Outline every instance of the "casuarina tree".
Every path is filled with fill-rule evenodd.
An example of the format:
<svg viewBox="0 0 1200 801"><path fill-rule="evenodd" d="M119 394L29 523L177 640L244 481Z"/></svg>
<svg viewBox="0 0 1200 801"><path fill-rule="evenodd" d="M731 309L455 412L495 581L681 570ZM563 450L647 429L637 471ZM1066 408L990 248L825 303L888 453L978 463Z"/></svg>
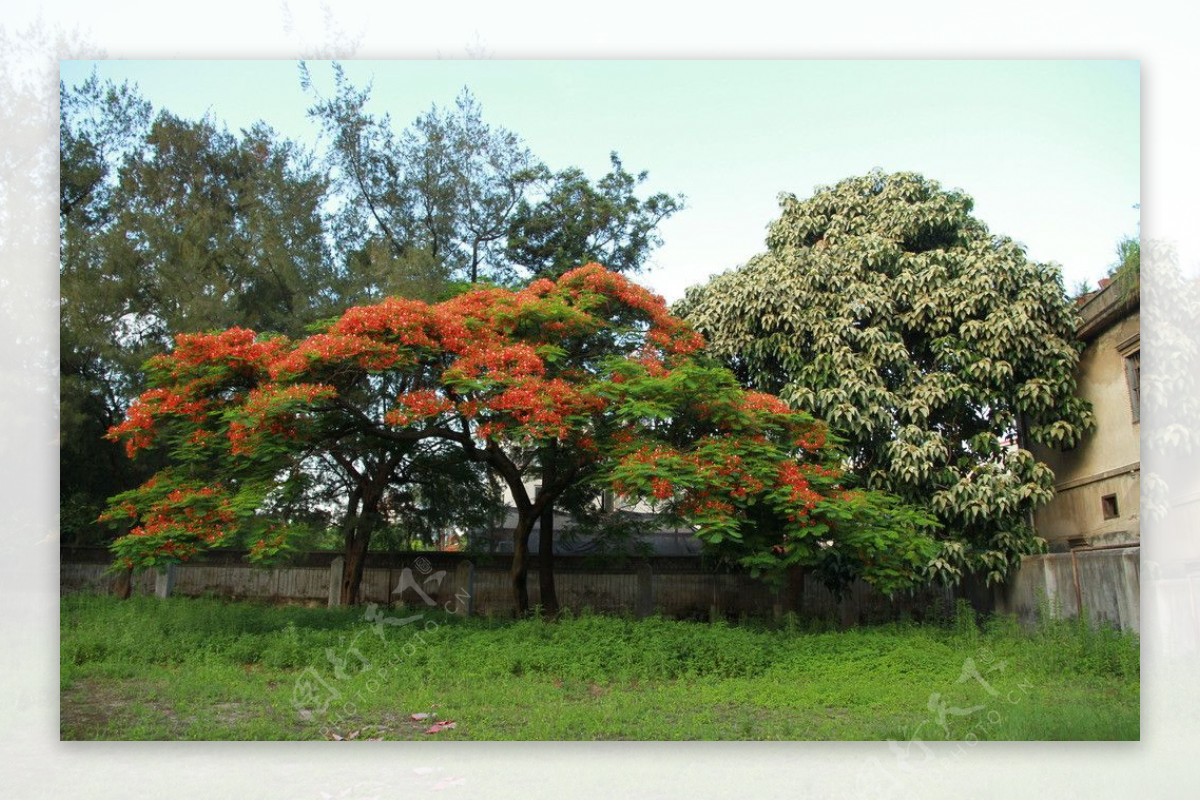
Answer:
<svg viewBox="0 0 1200 801"><path fill-rule="evenodd" d="M636 272L660 243L659 224L683 207L683 197L660 192L642 198L637 196L649 173L629 174L616 153L610 153L611 171L593 182L576 166L555 172L542 163L515 132L486 121L477 98L465 88L450 106L433 105L398 132L390 115L371 112L371 86L356 88L339 64L333 64L333 93L322 97L307 66L301 65L302 86L316 98L308 113L319 122L327 140L339 209L333 231L341 251L356 254L355 272L385 278L393 261L438 270L445 280L515 284L539 277L555 278L585 262L602 262L612 271Z"/></svg>
<svg viewBox="0 0 1200 801"><path fill-rule="evenodd" d="M162 111L152 118L150 107L131 86L105 85L94 77L78 88L63 88L60 154L61 336L61 467L63 527L65 538L84 542L96 536L90 524L111 492L134 486L146 477L140 465L126 463L101 437L144 387L140 364L165 348L174 334L240 325L292 334L302 333L306 325L346 306L332 303L340 276L324 245L321 208L327 183L302 148L259 124L236 136L210 120L191 122Z"/></svg>

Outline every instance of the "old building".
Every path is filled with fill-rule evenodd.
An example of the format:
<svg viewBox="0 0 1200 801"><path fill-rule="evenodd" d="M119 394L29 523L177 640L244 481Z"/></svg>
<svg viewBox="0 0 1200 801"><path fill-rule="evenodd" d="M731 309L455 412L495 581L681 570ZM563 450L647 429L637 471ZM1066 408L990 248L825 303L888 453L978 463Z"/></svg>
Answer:
<svg viewBox="0 0 1200 801"><path fill-rule="evenodd" d="M1034 522L1039 535L1047 540L1052 553L1075 549L1137 544L1140 539L1139 510L1140 463L1140 311L1138 291L1115 282L1102 282L1102 289L1085 298L1079 310L1081 320L1076 333L1085 344L1077 370L1078 394L1092 404L1096 425L1077 447L1065 451L1034 449L1037 456L1054 470L1056 498L1036 512Z"/></svg>

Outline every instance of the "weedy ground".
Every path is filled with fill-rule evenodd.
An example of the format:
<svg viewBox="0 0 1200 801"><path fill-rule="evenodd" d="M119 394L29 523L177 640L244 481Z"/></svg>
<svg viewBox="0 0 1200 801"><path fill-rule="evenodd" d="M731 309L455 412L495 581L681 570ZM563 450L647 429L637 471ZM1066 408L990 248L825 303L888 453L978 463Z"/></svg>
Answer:
<svg viewBox="0 0 1200 801"><path fill-rule="evenodd" d="M719 624L567 614L559 621L466 619L413 609L316 609L191 598L117 600L78 594L61 599L61 735L63 739L140 740L440 739L453 740L1129 740L1139 739L1139 641L1131 634L1050 619L1029 633L1004 616L978 622L968 609L943 622L893 624L843 630L790 617L779 623Z"/></svg>

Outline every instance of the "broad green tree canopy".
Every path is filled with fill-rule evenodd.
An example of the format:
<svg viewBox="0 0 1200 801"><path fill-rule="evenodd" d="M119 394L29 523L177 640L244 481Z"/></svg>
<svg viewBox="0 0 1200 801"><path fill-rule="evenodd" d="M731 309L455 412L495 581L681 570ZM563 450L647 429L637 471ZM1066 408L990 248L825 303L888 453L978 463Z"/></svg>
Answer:
<svg viewBox="0 0 1200 801"><path fill-rule="evenodd" d="M914 173L873 173L817 190L811 198L781 197L782 215L770 226L765 253L689 292L676 309L707 338L709 351L727 362L747 387L778 394L793 407L810 410L846 439L852 469L864 485L888 490L936 515L943 524L944 547L932 567L946 580L956 580L966 571L983 571L991 581L1001 578L1020 556L1042 547L1028 524L1029 511L1052 496L1053 476L1028 450L1031 443L1071 448L1091 423L1089 406L1074 395L1078 348L1073 335L1075 319L1056 266L1030 261L1016 241L992 234L972 213L973 199Z"/></svg>
<svg viewBox="0 0 1200 801"><path fill-rule="evenodd" d="M730 372L695 358L701 339L656 296L619 275L593 264L568 272L557 281L541 279L524 290L477 289L438 304L395 298L349 309L323 332L302 339L262 338L245 329L178 337L174 350L151 361L151 385L111 434L133 455L157 442L168 446L172 463L142 487L114 498L107 517L128 531L113 544L116 554L131 568L175 561L253 531L259 552L286 547L286 528L263 538L259 511L282 464L324 442L444 443L506 482L518 512L512 573L518 610L526 611L525 556L533 521L568 489L582 482L597 481L631 497L655 499L664 513L695 523L700 537L756 570L775 577L794 565L814 567L833 583L861 575L889 592L919 581L932 553L927 520L879 493L845 488L839 454L827 439L824 425L770 395L742 390ZM538 471L537 458L551 444L557 452L554 480L531 498L524 481Z"/></svg>

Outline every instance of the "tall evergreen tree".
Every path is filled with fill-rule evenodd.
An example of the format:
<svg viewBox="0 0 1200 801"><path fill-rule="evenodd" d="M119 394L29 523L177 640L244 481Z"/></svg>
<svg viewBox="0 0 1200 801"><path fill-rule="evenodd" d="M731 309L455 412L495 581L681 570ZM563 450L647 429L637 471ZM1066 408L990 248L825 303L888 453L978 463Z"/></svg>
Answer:
<svg viewBox="0 0 1200 801"><path fill-rule="evenodd" d="M60 217L62 512L66 538L88 537L105 497L139 479L101 438L143 387L142 362L170 345L173 335L240 325L293 334L339 309L338 273L325 246L321 206L326 190L325 178L307 153L261 124L236 137L210 121L188 122L163 111L151 121L151 108L132 87L103 84L94 77L80 87L62 90Z"/></svg>
<svg viewBox="0 0 1200 801"><path fill-rule="evenodd" d="M309 112L322 125L342 206L337 229L344 251L371 251L378 264L390 258L441 266L444 278L466 282L519 283L538 277L555 277L579 264L595 261L619 272L637 272L661 241L657 231L659 224L683 207L683 198L659 192L643 199L637 193L649 175L628 173L616 153L611 154L612 171L593 182L577 167L554 172L539 160L515 132L485 121L480 102L465 88L450 107L432 106L398 133L389 114L378 115L368 110L372 87L356 88L339 65L334 64L334 90L328 98L318 94L308 67L301 68L302 85L317 96Z"/></svg>

